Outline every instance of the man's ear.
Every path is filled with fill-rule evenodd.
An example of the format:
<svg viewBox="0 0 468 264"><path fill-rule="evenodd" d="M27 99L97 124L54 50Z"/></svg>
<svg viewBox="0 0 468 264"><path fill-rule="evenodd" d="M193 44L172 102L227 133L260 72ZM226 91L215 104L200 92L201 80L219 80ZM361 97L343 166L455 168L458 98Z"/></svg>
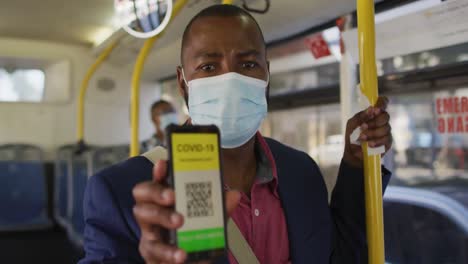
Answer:
<svg viewBox="0 0 468 264"><path fill-rule="evenodd" d="M177 66L177 76L178 88L179 92L183 98L187 98L188 96L188 88L184 80L184 76L182 72L182 68L181 66Z"/></svg>

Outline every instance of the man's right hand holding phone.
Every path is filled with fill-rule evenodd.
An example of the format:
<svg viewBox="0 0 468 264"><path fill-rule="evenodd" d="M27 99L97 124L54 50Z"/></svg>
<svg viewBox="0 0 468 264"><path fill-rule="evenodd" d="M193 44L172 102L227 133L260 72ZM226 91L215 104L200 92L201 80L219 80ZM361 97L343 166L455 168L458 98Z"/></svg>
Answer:
<svg viewBox="0 0 468 264"><path fill-rule="evenodd" d="M133 193L136 203L134 207L134 215L141 229L141 236L139 246L140 253L147 263L153 264L166 263L185 263L187 255L184 251L170 244L162 238L162 231L165 229L178 229L183 225L184 221L183 216L174 210L175 198L175 194L173 189L166 186L164 183L167 176L167 161L161 161L156 163L153 169L153 181L144 182L139 184L133 189ZM227 213L229 216L238 204L241 196L238 191L229 191L225 193L225 204Z"/></svg>

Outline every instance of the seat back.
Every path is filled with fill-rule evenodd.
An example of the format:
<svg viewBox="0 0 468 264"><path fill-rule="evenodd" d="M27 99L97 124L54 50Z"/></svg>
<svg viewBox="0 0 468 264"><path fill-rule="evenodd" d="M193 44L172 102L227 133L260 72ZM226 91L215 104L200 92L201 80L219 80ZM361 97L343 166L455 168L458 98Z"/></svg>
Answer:
<svg viewBox="0 0 468 264"><path fill-rule="evenodd" d="M129 145L123 145L119 146L100 147L92 146L88 146L85 152L78 155L72 151L68 159L66 155L60 155L69 161L70 167L68 175L69 182L68 195L69 200L68 204L70 208L69 212L70 220L70 227L68 230L70 240L77 246L82 246L85 221L84 223L83 205L84 195L88 179L90 177L98 171L117 163L127 158L129 151Z"/></svg>
<svg viewBox="0 0 468 264"><path fill-rule="evenodd" d="M129 145L118 145L114 146L100 147L93 152L92 162L93 168L93 174L94 174L103 169L127 159L129 154L130 149Z"/></svg>
<svg viewBox="0 0 468 264"><path fill-rule="evenodd" d="M72 157L75 146L73 145L66 145L59 148L56 154L55 166L54 193L54 216L56 220L62 227L69 228L71 225L71 203L70 194L72 187L71 180L72 182Z"/></svg>
<svg viewBox="0 0 468 264"><path fill-rule="evenodd" d="M0 231L32 230L46 228L52 226L52 222L48 216L47 186L45 176L43 159L43 153L38 147L24 144L10 144L0 146L0 227Z"/></svg>
<svg viewBox="0 0 468 264"><path fill-rule="evenodd" d="M70 238L76 245L81 246L83 241L82 241L84 230L85 222L84 224L83 204L84 194L88 178L92 175L91 163L92 163L91 159L94 149L89 149L80 155L72 154L71 171L72 171L71 184L72 187L68 197L71 199L71 229L69 233Z"/></svg>

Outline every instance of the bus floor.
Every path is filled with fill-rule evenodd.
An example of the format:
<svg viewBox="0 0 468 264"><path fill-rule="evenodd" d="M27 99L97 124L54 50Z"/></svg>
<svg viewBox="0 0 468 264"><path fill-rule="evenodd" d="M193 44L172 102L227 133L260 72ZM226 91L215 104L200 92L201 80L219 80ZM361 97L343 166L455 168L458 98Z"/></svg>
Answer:
<svg viewBox="0 0 468 264"><path fill-rule="evenodd" d="M83 255L83 253L71 244L67 238L66 232L62 229L58 227L53 227L55 228L41 231L32 231L16 232L0 233L0 263L5 264L24 264L37 263L60 264L69 264L76 263Z"/></svg>

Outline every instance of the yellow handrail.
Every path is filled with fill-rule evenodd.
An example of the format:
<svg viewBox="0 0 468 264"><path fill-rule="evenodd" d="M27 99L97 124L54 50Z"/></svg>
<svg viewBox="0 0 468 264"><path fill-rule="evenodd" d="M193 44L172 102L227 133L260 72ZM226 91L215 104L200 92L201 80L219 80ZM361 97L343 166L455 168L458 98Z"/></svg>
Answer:
<svg viewBox="0 0 468 264"><path fill-rule="evenodd" d="M131 138L130 153L130 157L136 156L140 154L139 135L139 105L140 83L141 74L143 70L144 64L154 44L158 38L163 35L164 30L160 34L153 37L145 41L144 45L140 51L135 64L132 78L131 97ZM171 16L171 20L180 12L187 2L187 0L178 0L175 4Z"/></svg>
<svg viewBox="0 0 468 264"><path fill-rule="evenodd" d="M104 62L113 50L118 44L119 40L116 40L103 51L99 56L94 63L88 70L81 84L80 91L78 99L77 120L77 136L78 142L84 143L84 103L87 90L90 80L99 66Z"/></svg>
<svg viewBox="0 0 468 264"><path fill-rule="evenodd" d="M233 3L233 0L223 0L222 3L223 4L229 4L229 5Z"/></svg>
<svg viewBox="0 0 468 264"><path fill-rule="evenodd" d="M365 142L363 145L364 167L365 179L364 177L366 217L366 228L368 244L368 262L374 264L383 264L385 260L384 247L382 196L381 161L380 155L368 155L368 146ZM371 105L375 105L378 98L378 88L376 68L375 45L374 1L370 0L357 0L358 30L358 36L360 63L360 85L362 93L367 97Z"/></svg>
<svg viewBox="0 0 468 264"><path fill-rule="evenodd" d="M139 105L140 83L140 79L144 64L147 57L154 43L157 39L157 36L155 36L147 40L146 40L139 54L135 65L133 74L132 78L131 101L131 136L130 157L136 156L140 154L139 145Z"/></svg>

